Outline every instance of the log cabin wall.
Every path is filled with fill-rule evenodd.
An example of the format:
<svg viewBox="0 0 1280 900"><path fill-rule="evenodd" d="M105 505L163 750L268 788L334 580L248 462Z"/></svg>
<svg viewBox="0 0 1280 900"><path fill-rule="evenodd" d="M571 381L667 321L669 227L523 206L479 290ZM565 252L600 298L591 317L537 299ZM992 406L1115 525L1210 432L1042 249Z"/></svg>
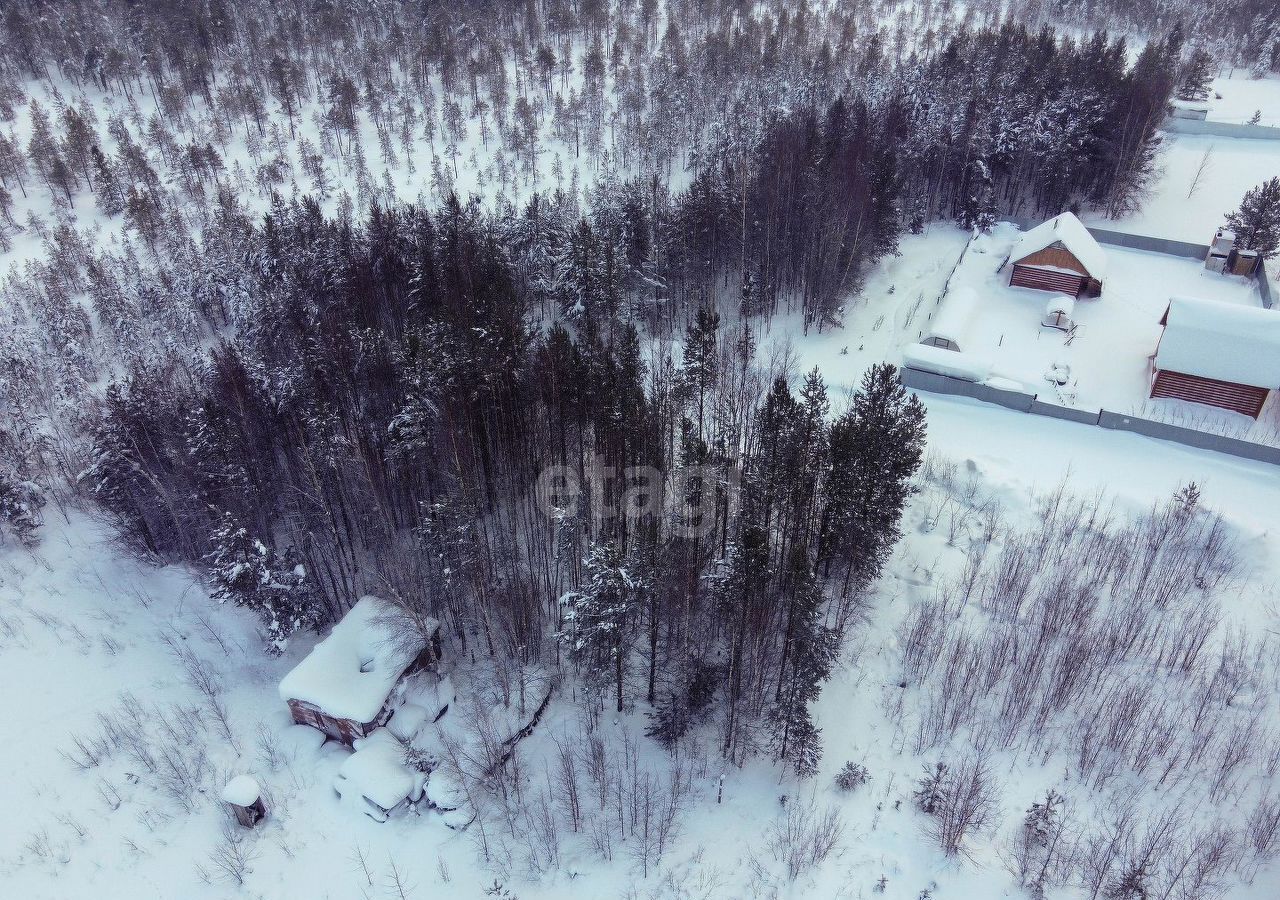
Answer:
<svg viewBox="0 0 1280 900"><path fill-rule="evenodd" d="M1256 419L1265 403L1269 393L1269 389L1218 380L1166 370L1158 370L1150 393L1152 398L1171 398L1208 405L1244 414Z"/></svg>

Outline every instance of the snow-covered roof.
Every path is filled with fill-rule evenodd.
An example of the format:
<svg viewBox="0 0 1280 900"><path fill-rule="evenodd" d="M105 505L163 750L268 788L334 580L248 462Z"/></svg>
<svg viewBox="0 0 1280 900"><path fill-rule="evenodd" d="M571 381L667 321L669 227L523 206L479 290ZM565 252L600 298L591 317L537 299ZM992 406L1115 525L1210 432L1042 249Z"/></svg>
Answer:
<svg viewBox="0 0 1280 900"><path fill-rule="evenodd" d="M1085 267L1091 277L1100 281L1105 277L1107 266L1107 255L1081 222L1071 212L1065 212L1022 234L1013 248L1010 258L1013 263L1059 242Z"/></svg>
<svg viewBox="0 0 1280 900"><path fill-rule="evenodd" d="M928 336L947 340L962 348L969 328L973 319L978 296L972 288L962 287L950 292L944 299L935 317L928 330Z"/></svg>
<svg viewBox="0 0 1280 900"><path fill-rule="evenodd" d="M224 802L243 807L252 806L260 797L260 789L256 780L249 775L241 775L233 778L225 785L221 797Z"/></svg>
<svg viewBox="0 0 1280 900"><path fill-rule="evenodd" d="M280 696L286 701L292 699L312 704L330 716L366 723L375 719L404 671L427 645L427 639L398 607L373 596L364 596L333 628L329 636L317 644L308 656L283 678L279 687ZM426 620L427 635L439 627L438 621Z"/></svg>
<svg viewBox="0 0 1280 900"><path fill-rule="evenodd" d="M1164 319L1165 329L1159 342L1156 359L1156 368L1223 381L1269 388L1280 388L1280 311L1189 297L1171 297Z"/></svg>
<svg viewBox="0 0 1280 900"><path fill-rule="evenodd" d="M991 374L991 364L985 358L968 353L949 350L922 344L910 344L903 349L903 364L907 367L968 381L977 382L985 381Z"/></svg>
<svg viewBox="0 0 1280 900"><path fill-rule="evenodd" d="M335 788L346 800L350 793L365 798L385 810L391 810L407 798L421 796L423 777L404 764L404 746L386 728L379 728L366 737L354 741L355 752L345 759L335 777Z"/></svg>

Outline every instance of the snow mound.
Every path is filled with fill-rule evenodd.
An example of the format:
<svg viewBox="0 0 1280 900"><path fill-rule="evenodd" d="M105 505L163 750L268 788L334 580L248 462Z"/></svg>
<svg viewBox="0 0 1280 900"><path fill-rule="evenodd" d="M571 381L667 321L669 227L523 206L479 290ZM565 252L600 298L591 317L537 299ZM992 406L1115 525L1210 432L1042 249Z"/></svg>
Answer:
<svg viewBox="0 0 1280 900"><path fill-rule="evenodd" d="M426 785L426 797L431 807L445 812L459 810L465 803L465 795L461 787L453 776L444 770L438 768L433 772Z"/></svg>
<svg viewBox="0 0 1280 900"><path fill-rule="evenodd" d="M416 703L405 703L396 710L387 724L387 729L398 739L406 742L411 741L431 716L426 708Z"/></svg>
<svg viewBox="0 0 1280 900"><path fill-rule="evenodd" d="M294 756L313 754L320 749L327 737L323 732L308 726L294 724L284 729L280 741L281 747Z"/></svg>
<svg viewBox="0 0 1280 900"><path fill-rule="evenodd" d="M992 366L987 360L973 354L950 350L919 344L912 344L903 349L903 363L906 367L948 376L971 382L983 382L992 375Z"/></svg>
<svg viewBox="0 0 1280 900"><path fill-rule="evenodd" d="M385 814L406 800L418 800L422 795L424 776L408 768L404 763L404 746L388 729L381 728L354 742L355 750L343 763L335 777L334 788L345 801L365 801L377 807L384 815L379 817L376 810L365 810L375 818L385 818Z"/></svg>

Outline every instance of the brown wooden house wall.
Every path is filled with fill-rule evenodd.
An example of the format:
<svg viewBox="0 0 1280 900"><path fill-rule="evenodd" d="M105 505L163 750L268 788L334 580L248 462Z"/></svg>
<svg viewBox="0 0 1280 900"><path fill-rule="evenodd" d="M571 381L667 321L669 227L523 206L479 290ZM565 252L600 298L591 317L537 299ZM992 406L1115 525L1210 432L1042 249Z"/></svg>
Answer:
<svg viewBox="0 0 1280 900"><path fill-rule="evenodd" d="M288 703L294 722L316 728L332 738L350 746L358 738L365 737L377 728L386 724L393 711L389 706L384 706L375 719L367 723L360 723L349 719L333 716L308 703L291 698Z"/></svg>
<svg viewBox="0 0 1280 900"><path fill-rule="evenodd" d="M1151 398L1170 398L1199 403L1229 410L1257 418L1268 397L1269 389L1219 380L1166 370L1158 370L1152 385Z"/></svg>
<svg viewBox="0 0 1280 900"><path fill-rule="evenodd" d="M1086 290L1088 280L1085 276L1027 266L1020 263L1014 265L1009 284L1015 287L1022 287L1077 297Z"/></svg>

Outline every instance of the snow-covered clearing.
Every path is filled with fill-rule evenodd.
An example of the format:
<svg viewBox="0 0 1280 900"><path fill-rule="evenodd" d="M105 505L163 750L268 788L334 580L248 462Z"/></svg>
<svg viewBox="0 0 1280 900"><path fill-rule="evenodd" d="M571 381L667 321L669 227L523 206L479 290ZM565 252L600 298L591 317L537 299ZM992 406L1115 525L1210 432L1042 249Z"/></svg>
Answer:
<svg viewBox="0 0 1280 900"><path fill-rule="evenodd" d="M1096 212L1083 216L1087 225L1100 228L1202 244L1208 244L1228 213L1236 209L1247 191L1280 172L1280 141L1166 133L1163 150L1157 161L1163 172L1144 200L1141 210L1120 220L1111 220ZM1280 109L1280 92L1278 88L1274 103Z"/></svg>
<svg viewBox="0 0 1280 900"><path fill-rule="evenodd" d="M1273 74L1259 79L1251 78L1247 72L1241 70L1233 72L1230 77L1219 77L1212 82L1210 89L1208 120L1235 123L1249 122L1255 114L1259 114L1258 124L1269 126L1280 126L1280 78Z"/></svg>
<svg viewBox="0 0 1280 900"><path fill-rule="evenodd" d="M885 258L870 274L861 296L847 304L842 327L803 334L800 314L775 317L772 322L760 326L760 346L768 352L790 357L802 372L818 366L834 394L856 386L863 372L873 363L898 360L902 346L923 339L939 297L969 239L968 233L947 223L933 223L924 235L902 235L899 256Z"/></svg>

